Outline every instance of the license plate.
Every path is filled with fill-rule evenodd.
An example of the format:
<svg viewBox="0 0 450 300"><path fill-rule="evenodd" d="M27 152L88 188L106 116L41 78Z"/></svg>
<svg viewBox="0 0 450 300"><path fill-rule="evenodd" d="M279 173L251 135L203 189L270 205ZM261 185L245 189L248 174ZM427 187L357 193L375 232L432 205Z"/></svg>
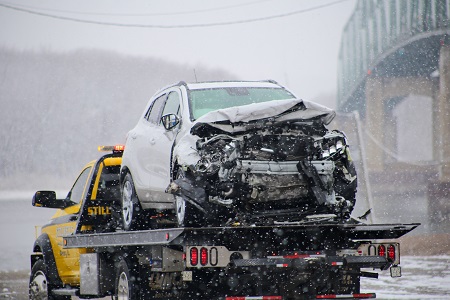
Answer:
<svg viewBox="0 0 450 300"><path fill-rule="evenodd" d="M192 275L192 271L182 271L182 280L185 281L191 281L193 280Z"/></svg>
<svg viewBox="0 0 450 300"><path fill-rule="evenodd" d="M390 269L391 278L392 277L399 277L403 276L401 274L401 267L399 266L392 266Z"/></svg>

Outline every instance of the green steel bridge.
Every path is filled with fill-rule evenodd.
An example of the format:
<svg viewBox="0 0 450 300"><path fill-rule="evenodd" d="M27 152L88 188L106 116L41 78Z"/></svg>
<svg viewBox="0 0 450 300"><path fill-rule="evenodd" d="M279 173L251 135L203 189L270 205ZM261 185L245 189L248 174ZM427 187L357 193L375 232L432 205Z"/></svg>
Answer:
<svg viewBox="0 0 450 300"><path fill-rule="evenodd" d="M365 110L365 82L370 77L406 77L410 76L421 77L429 77L438 69L439 61L439 54L441 46L450 44L450 0L359 0L343 32L339 57L338 82L338 110L345 112L357 110L364 116Z"/></svg>

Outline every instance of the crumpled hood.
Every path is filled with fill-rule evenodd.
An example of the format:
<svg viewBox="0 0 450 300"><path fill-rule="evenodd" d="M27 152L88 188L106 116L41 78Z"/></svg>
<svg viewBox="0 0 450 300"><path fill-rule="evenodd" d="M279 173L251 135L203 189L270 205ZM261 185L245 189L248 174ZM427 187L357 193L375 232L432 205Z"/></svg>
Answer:
<svg viewBox="0 0 450 300"><path fill-rule="evenodd" d="M329 124L337 114L331 109L316 103L299 99L289 99L287 100L279 100L234 107L212 111L204 115L194 122L189 134L185 134L180 137L179 141L175 146L174 153L177 153L177 161L183 165L194 165L201 159L196 149L196 142L202 134L203 129L208 130L208 127L213 127L232 134L246 131L248 129L245 123L269 118L273 118L275 123L293 120L299 121L303 120L307 121L319 117L324 124Z"/></svg>
<svg viewBox="0 0 450 300"><path fill-rule="evenodd" d="M198 119L193 127L197 128L206 123L209 125L231 133L245 130L239 126L233 126L237 123L243 123L270 118L274 118L274 122L281 122L291 120L309 120L315 118L320 118L325 125L329 124L334 118L336 114L334 110L313 102L297 99L290 99L286 100L277 100L227 108L209 112ZM232 124L223 124L227 121Z"/></svg>

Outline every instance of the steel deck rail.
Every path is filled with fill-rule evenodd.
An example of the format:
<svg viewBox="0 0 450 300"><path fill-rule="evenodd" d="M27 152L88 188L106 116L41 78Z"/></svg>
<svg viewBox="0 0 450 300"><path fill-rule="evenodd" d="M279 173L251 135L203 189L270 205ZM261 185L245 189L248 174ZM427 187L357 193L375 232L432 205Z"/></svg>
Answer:
<svg viewBox="0 0 450 300"><path fill-rule="evenodd" d="M190 228L175 228L137 231L129 231L106 233L93 233L69 235L64 237L64 248L90 248L113 247L157 245L194 245L200 241L205 244L210 240L219 241L225 238L234 237L238 240L244 242L251 236L263 236L273 240L285 238L291 238L319 236L334 240L342 240L344 239L355 240L388 239L395 239L400 237L417 227L421 223L413 223L409 224L306 224L250 226L222 227Z"/></svg>

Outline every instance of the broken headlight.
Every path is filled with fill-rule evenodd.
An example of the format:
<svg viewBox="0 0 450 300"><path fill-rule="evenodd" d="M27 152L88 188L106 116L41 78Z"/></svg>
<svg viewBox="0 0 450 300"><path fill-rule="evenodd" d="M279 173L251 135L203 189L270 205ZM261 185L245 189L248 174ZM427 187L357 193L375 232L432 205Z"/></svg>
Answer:
<svg viewBox="0 0 450 300"><path fill-rule="evenodd" d="M327 160L331 159L333 160L338 157L345 153L345 149L347 145L347 141L346 137L344 133L339 131L332 131L316 141L316 145L320 145L321 153L319 158Z"/></svg>

